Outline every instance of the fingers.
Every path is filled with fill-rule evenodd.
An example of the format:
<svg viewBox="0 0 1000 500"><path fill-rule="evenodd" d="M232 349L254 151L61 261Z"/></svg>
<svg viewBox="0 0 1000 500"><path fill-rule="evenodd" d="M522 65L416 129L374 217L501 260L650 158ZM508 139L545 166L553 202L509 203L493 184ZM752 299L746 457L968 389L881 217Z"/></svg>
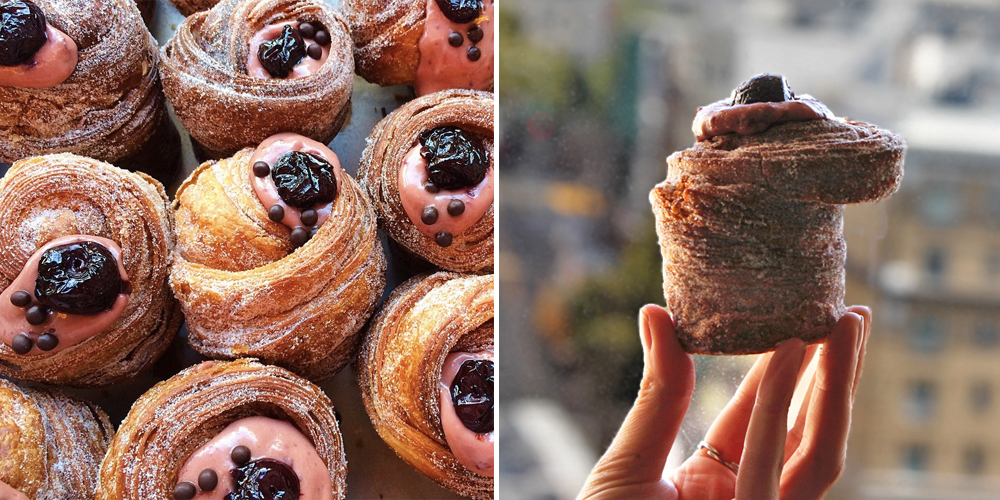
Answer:
<svg viewBox="0 0 1000 500"><path fill-rule="evenodd" d="M755 403L746 432L745 442L736 485L736 498L740 500L759 499L777 499L779 480L782 467L787 426L788 409L796 384L796 378L805 355L806 345L802 340L796 338L785 341L776 349L761 378Z"/></svg>
<svg viewBox="0 0 1000 500"><path fill-rule="evenodd" d="M639 395L612 444L596 466L581 494L582 498L612 486L660 481L668 455L690 402L695 380L693 360L681 347L674 332L673 322L666 310L658 306L648 305L640 311L640 332L644 353L644 373Z"/></svg>
<svg viewBox="0 0 1000 500"><path fill-rule="evenodd" d="M773 354L771 352L760 355L743 380L732 398L710 427L705 437L705 441L718 449L723 459L730 462L739 463L742 454L744 440L761 378Z"/></svg>
<svg viewBox="0 0 1000 500"><path fill-rule="evenodd" d="M840 475L846 455L846 444L850 426L851 410L865 347L867 326L870 322L870 310L866 315L850 310L838 322L824 344L815 378L814 386L802 431L801 443L788 460L782 479L782 498L807 499L820 499Z"/></svg>

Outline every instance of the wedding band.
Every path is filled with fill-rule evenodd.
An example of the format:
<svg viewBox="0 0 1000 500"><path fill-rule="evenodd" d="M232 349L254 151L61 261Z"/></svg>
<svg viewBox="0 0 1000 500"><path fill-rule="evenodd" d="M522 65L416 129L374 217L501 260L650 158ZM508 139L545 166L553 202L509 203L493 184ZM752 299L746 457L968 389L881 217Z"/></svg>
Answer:
<svg viewBox="0 0 1000 500"><path fill-rule="evenodd" d="M738 474L739 468L739 464L737 463L729 462L723 459L720 452L715 448L706 442L705 441L701 441L698 446L699 449L704 449L707 455L729 469L735 474Z"/></svg>

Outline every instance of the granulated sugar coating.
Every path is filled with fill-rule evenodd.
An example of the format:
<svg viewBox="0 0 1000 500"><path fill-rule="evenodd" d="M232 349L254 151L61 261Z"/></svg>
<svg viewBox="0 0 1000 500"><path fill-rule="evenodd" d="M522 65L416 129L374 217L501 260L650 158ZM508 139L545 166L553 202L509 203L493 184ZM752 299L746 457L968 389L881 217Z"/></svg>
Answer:
<svg viewBox="0 0 1000 500"><path fill-rule="evenodd" d="M213 359L252 356L283 366L314 380L326 379L346 365L362 330L385 286L386 263L376 231L376 219L366 194L348 174L341 172L338 177L339 190L329 218L306 244L294 250L289 240L290 228L271 220L250 183L252 149L244 149L231 158L202 164L178 190L175 203L179 245L170 283L185 313L191 346Z"/></svg>
<svg viewBox="0 0 1000 500"><path fill-rule="evenodd" d="M354 69L351 40L346 22L329 5L317 0L275 0L255 1L225 0L208 11L191 15L179 26L175 35L163 49L161 64L165 91L178 117L194 138L213 157L228 156L243 147L254 146L266 138L280 132L294 132L324 143L330 142L340 129L348 115ZM250 39L265 26L287 21L318 23L325 27L331 36L330 55L317 72L304 78L286 79L276 78L262 79L249 76L246 69Z"/></svg>

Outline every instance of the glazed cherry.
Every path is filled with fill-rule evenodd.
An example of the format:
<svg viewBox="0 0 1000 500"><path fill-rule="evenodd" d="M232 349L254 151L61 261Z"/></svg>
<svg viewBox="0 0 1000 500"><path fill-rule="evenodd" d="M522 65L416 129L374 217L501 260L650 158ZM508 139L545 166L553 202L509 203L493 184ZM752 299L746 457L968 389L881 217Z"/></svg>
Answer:
<svg viewBox="0 0 1000 500"><path fill-rule="evenodd" d="M16 66L30 61L41 48L47 40L45 16L41 9L31 1L13 0L0 0L0 66Z"/></svg>
<svg viewBox="0 0 1000 500"><path fill-rule="evenodd" d="M490 360L468 360L461 365L451 386L451 397L459 418L466 427L474 432L481 433L488 433L494 430L493 414L494 410L494 362Z"/></svg>
<svg viewBox="0 0 1000 500"><path fill-rule="evenodd" d="M446 126L425 131L420 135L421 155L428 163L428 178L438 188L448 190L468 189L478 185L485 178L489 165L488 157L481 140L456 127Z"/></svg>
<svg viewBox="0 0 1000 500"><path fill-rule="evenodd" d="M306 54L307 49L304 41L298 30L286 24L278 38L261 44L258 49L258 57L264 69L273 77L286 78Z"/></svg>
<svg viewBox="0 0 1000 500"><path fill-rule="evenodd" d="M480 16L483 10L483 4L482 0L436 0L439 7L446 17L451 21L458 24L464 24L473 22Z"/></svg>
<svg viewBox="0 0 1000 500"><path fill-rule="evenodd" d="M744 82L735 90L734 95L733 104L745 104L765 102L780 102L794 100L794 94L791 90L785 78L781 75L764 73L757 75Z"/></svg>
<svg viewBox="0 0 1000 500"><path fill-rule="evenodd" d="M88 241L60 245L50 248L43 253L39 264L34 293L39 303L56 311L73 314L96 314L111 308L122 289L123 282L116 260L109 250L99 243Z"/></svg>
<svg viewBox="0 0 1000 500"><path fill-rule="evenodd" d="M277 188L280 198L289 205L302 209L310 208L318 203L329 203L335 199L337 192L337 187L332 165L320 156L298 151L291 151L278 158L271 170L271 176Z"/></svg>
<svg viewBox="0 0 1000 500"><path fill-rule="evenodd" d="M243 466L232 469L230 473L235 483L234 491L226 496L224 500L297 500L300 496L300 481L295 472L287 465L279 461L270 459L260 459L249 463Z"/></svg>

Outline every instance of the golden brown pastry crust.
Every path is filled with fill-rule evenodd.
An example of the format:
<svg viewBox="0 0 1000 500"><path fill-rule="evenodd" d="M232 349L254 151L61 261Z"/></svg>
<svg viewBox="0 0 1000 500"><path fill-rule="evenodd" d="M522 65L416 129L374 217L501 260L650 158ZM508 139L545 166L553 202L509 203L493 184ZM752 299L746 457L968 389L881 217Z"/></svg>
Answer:
<svg viewBox="0 0 1000 500"><path fill-rule="evenodd" d="M418 43L423 33L426 16L426 0L407 1L395 0L343 0L340 8L350 28L354 43L354 58L357 74L369 82L384 86L412 83L415 79L420 58Z"/></svg>
<svg viewBox="0 0 1000 500"><path fill-rule="evenodd" d="M494 102L492 93L468 90L448 90L420 97L400 107L376 125L369 137L358 170L358 179L371 198L378 215L380 228L408 251L443 269L462 272L476 271L492 268L494 248L494 206L490 207L480 220L462 233L455 235L452 244L442 248L433 239L422 234L406 213L400 200L398 177L405 156L418 142L420 132L438 127L451 125L486 138L492 176L496 176L496 160L492 140L494 128Z"/></svg>
<svg viewBox="0 0 1000 500"><path fill-rule="evenodd" d="M330 218L310 241L293 251L287 226L268 220L267 210L252 189L249 176L252 149L244 149L231 158L203 163L178 190L175 203L178 238L178 252L171 276L172 287L185 312L191 346L212 358L258 357L315 380L333 375L348 363L362 330L384 288L386 263L376 229L376 220L367 196L347 173L343 174Z"/></svg>
<svg viewBox="0 0 1000 500"><path fill-rule="evenodd" d="M69 154L58 154L24 159L15 163L0 183L0 289L6 288L21 271L29 257L41 246L57 237L78 234L100 236L116 241L123 249L123 262L131 282L132 290L126 311L109 329L76 345L57 352L17 355L8 345L0 345L0 375L18 379L81 386L105 386L132 376L157 359L168 346L179 328L182 318L167 282L174 244L173 219L163 187L145 174L128 172L96 160Z"/></svg>
<svg viewBox="0 0 1000 500"><path fill-rule="evenodd" d="M337 134L348 115L354 68L349 30L341 16L325 3L317 0L224 0L208 11L192 14L179 26L175 35L163 49L161 64L165 91L179 119L209 156L216 158L230 155L243 147L254 146L269 136L282 132L295 132L326 144ZM250 38L266 25L295 20L321 22L329 31L332 40L328 59L316 74L296 79L261 79L249 76L246 69Z"/></svg>
<svg viewBox="0 0 1000 500"><path fill-rule="evenodd" d="M30 498L46 499L55 498L91 498L97 485L97 467L103 458L114 433L114 429L105 413L97 405L71 398L53 389L33 389L21 388L10 382L0 378L0 448L6 452L0 455L0 480Z"/></svg>
<svg viewBox="0 0 1000 500"><path fill-rule="evenodd" d="M166 103L159 79L157 43L146 28L134 2L84 2L68 0L37 0L48 22L69 35L78 44L79 60L75 70L66 81L52 88L38 89L0 86L0 161L9 163L25 157L50 153L70 152L114 163L123 167L155 173L160 178L167 176L153 170L168 170L159 165L175 162L180 151L177 133L167 119ZM152 153L146 150L157 150L156 164L147 163Z"/></svg>
<svg viewBox="0 0 1000 500"><path fill-rule="evenodd" d="M264 365L251 358L228 362L207 362L189 368L155 386L137 400L120 427L101 466L97 500L143 500L155 498L169 498L183 464L192 453L231 423L241 418L258 415L289 421L309 438L329 470L335 499L344 499L346 488L346 458L332 403L318 387L282 368Z"/></svg>
<svg viewBox="0 0 1000 500"><path fill-rule="evenodd" d="M207 10L215 6L220 0L170 0L174 5L184 16L188 16L194 13Z"/></svg>
<svg viewBox="0 0 1000 500"><path fill-rule="evenodd" d="M846 310L843 303L846 248L842 232L842 204L875 201L893 194L901 180L905 145L900 136L868 124L837 118L778 124L761 133L749 135L730 134L714 137L669 157L668 179L651 192L664 263L664 292L682 344L689 352L709 354L744 354L768 351L787 338L798 337L810 342L823 338Z"/></svg>
<svg viewBox="0 0 1000 500"><path fill-rule="evenodd" d="M479 499L493 497L493 478L478 475L468 469L455 458L448 447L442 430L438 388L445 357L452 351L473 352L493 349L494 275L463 275L446 271L430 275L420 275L399 286L390 296L373 319L358 359L358 379L366 409L377 432L403 460L446 488L461 495Z"/></svg>

